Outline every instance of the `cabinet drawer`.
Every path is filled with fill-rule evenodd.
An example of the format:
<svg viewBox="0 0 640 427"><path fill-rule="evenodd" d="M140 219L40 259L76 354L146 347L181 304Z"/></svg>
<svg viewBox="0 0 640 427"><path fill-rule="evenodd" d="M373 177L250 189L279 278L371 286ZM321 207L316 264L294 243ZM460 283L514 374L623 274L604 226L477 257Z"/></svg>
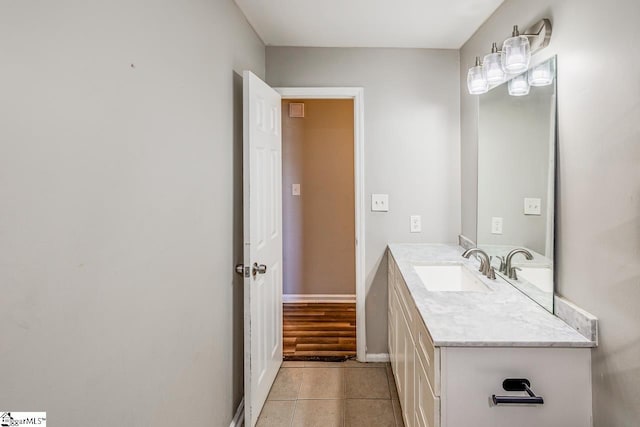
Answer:
<svg viewBox="0 0 640 427"><path fill-rule="evenodd" d="M390 252L389 250L387 254L388 260L388 288L389 296L395 283L396 278L398 274L396 271L397 267L394 259Z"/></svg>
<svg viewBox="0 0 640 427"><path fill-rule="evenodd" d="M426 373L435 395L440 397L440 349L434 346L433 342L420 316L416 314L413 328L414 330L414 337L416 345L416 350L418 357L424 365Z"/></svg>
<svg viewBox="0 0 640 427"><path fill-rule="evenodd" d="M441 404L441 421L443 427L471 426L476 427L539 427L544 426L587 427L592 425L591 416L592 395L591 386L591 348L516 348L512 347L480 348L448 347L442 349L442 370L443 394ZM492 394L501 395L525 395L519 392L507 392L501 387L504 378L527 378L531 383L531 389L545 400L543 405L493 405L490 400Z"/></svg>
<svg viewBox="0 0 640 427"><path fill-rule="evenodd" d="M409 324L409 325L413 325L415 317L415 308L411 297L408 289L401 274L397 272L395 281L397 294L400 304Z"/></svg>
<svg viewBox="0 0 640 427"><path fill-rule="evenodd" d="M429 381L425 367L419 357L416 360L416 365L415 404L415 427L440 427L440 398L434 395L431 385Z"/></svg>

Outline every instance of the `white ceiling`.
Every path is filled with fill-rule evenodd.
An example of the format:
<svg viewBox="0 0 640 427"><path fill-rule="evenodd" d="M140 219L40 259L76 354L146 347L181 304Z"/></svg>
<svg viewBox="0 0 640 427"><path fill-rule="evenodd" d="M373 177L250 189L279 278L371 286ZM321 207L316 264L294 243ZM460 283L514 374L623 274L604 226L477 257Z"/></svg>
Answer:
<svg viewBox="0 0 640 427"><path fill-rule="evenodd" d="M360 47L406 47L459 49L504 0L235 0L265 44L277 46Z"/></svg>

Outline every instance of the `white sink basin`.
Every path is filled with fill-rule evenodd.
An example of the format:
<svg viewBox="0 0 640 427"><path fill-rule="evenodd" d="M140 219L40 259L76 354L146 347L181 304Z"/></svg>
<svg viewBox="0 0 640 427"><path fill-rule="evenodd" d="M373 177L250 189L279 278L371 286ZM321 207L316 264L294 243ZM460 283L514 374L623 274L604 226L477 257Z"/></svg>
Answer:
<svg viewBox="0 0 640 427"><path fill-rule="evenodd" d="M487 292L491 290L476 277L474 272L473 272L460 263L459 265L413 265L414 268L427 290L436 292L446 291L469 292Z"/></svg>
<svg viewBox="0 0 640 427"><path fill-rule="evenodd" d="M518 279L523 279L535 286L544 292L553 292L553 270L548 268L521 267L521 270L517 272Z"/></svg>

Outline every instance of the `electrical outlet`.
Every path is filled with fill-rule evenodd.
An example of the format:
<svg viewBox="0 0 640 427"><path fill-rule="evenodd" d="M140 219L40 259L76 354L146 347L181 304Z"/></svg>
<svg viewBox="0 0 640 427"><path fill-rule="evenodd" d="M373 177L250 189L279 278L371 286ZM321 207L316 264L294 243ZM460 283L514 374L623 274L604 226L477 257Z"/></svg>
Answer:
<svg viewBox="0 0 640 427"><path fill-rule="evenodd" d="M541 215L541 199L539 198L525 198L524 201L524 214L527 215Z"/></svg>
<svg viewBox="0 0 640 427"><path fill-rule="evenodd" d="M292 184L292 195L295 196L300 196L301 193L300 184Z"/></svg>
<svg viewBox="0 0 640 427"><path fill-rule="evenodd" d="M412 215L410 218L410 232L413 233L417 233L421 232L421 216L419 215Z"/></svg>
<svg viewBox="0 0 640 427"><path fill-rule="evenodd" d="M503 234L503 218L501 217L492 217L491 224L491 233L494 234Z"/></svg>
<svg viewBox="0 0 640 427"><path fill-rule="evenodd" d="M371 199L371 210L375 212L375 211L382 212L387 212L389 209L389 198L387 194L372 194Z"/></svg>

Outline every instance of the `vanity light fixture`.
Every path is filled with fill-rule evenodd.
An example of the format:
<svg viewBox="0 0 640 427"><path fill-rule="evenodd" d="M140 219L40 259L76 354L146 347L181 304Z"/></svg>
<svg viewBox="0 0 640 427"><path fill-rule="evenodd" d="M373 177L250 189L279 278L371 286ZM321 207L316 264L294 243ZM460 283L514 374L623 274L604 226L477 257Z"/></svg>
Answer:
<svg viewBox="0 0 640 427"><path fill-rule="evenodd" d="M549 19L542 19L526 30L524 34L520 34L518 26L514 26L512 36L504 41L500 52L496 43L493 44L491 53L484 56L484 80L482 72L477 67L482 64L477 56L475 66L469 69L468 78L468 88L470 94L482 94L487 92L489 84L496 85L502 82L510 76L526 72L528 68L533 54L549 45L552 32L552 27ZM548 81L548 73L545 80L541 75L545 70L543 70L531 77L536 85L550 84L554 80ZM503 78L499 79L500 73L495 67L498 55L500 59L500 66ZM487 81L487 88L485 91L483 80ZM529 84L525 73L525 83ZM513 83L518 87L522 83ZM554 73L550 73L552 80Z"/></svg>
<svg viewBox="0 0 640 427"><path fill-rule="evenodd" d="M527 75L529 73L524 73L514 77L508 81L508 91L509 95L514 96L524 96L529 94L530 88Z"/></svg>
<svg viewBox="0 0 640 427"><path fill-rule="evenodd" d="M486 72L488 84L498 84L503 82L505 78L505 73L502 68L501 59L501 52L498 50L497 43L493 42L491 53L486 55L484 58L483 63Z"/></svg>
<svg viewBox="0 0 640 427"><path fill-rule="evenodd" d="M513 29L512 37L505 40L502 48L501 59L503 70L509 74L515 74L524 72L528 69L531 57L531 52L529 40L526 36L520 34L520 33L516 24Z"/></svg>
<svg viewBox="0 0 640 427"><path fill-rule="evenodd" d="M554 67L554 61L548 61L547 61L534 67L528 71L528 81L529 85L537 87L542 86L547 86L552 84L553 82L555 72Z"/></svg>
<svg viewBox="0 0 640 427"><path fill-rule="evenodd" d="M475 66L470 68L468 72L467 81L469 93L476 95L487 93L489 88L489 83L487 79L487 75L486 71L481 62L480 57L476 57L476 61Z"/></svg>

